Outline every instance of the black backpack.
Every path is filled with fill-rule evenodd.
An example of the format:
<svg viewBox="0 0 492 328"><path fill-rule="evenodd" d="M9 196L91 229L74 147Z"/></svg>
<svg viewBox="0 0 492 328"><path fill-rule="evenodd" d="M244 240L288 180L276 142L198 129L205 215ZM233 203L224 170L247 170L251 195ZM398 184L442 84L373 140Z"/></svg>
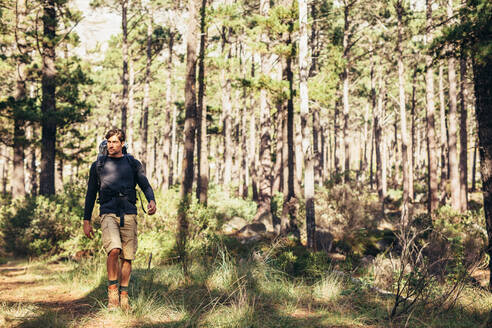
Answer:
<svg viewBox="0 0 492 328"><path fill-rule="evenodd" d="M96 162L96 166L97 188L99 196L97 201L100 202L101 192L100 187L101 189L101 174L108 156L107 145L107 140L105 140L100 143L99 147L99 151ZM134 175L134 179L135 185L137 180L138 166L136 159L132 155L128 153L128 149L126 143L122 149L124 156L128 161L132 169ZM135 197L140 199L142 210L146 213L145 209L144 209L141 197Z"/></svg>

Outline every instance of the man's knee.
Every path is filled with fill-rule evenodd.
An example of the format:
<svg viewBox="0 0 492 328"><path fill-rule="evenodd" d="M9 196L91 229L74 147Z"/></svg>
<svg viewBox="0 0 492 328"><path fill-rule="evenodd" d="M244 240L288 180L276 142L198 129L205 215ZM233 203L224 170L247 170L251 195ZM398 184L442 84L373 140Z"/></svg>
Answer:
<svg viewBox="0 0 492 328"><path fill-rule="evenodd" d="M121 251L119 248L115 248L111 250L108 255L110 257L118 258Z"/></svg>

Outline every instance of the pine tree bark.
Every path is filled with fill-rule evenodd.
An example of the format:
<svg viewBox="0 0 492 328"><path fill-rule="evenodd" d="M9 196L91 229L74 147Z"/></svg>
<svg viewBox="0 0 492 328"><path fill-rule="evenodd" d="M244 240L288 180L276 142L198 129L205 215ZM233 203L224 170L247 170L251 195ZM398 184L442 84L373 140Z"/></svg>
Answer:
<svg viewBox="0 0 492 328"><path fill-rule="evenodd" d="M194 172L193 160L194 156L196 117L196 75L197 53L197 38L199 25L197 14L197 9L199 5L199 0L189 0L188 5L189 17L188 30L186 36L187 40L186 61L185 100L185 113L184 136L185 140L184 145L184 151L182 165L182 174L180 196L181 199L178 211L178 219L179 225L178 229L177 248L184 273L188 274L187 244L189 223L188 210L191 203Z"/></svg>
<svg viewBox="0 0 492 328"><path fill-rule="evenodd" d="M415 114L416 106L416 88L417 68L415 68L413 73L412 82L412 89L411 112L411 130L409 154L410 154L409 159L409 196L413 199L415 198L414 189L414 175L415 169L414 171L415 166L416 136L416 112Z"/></svg>
<svg viewBox="0 0 492 328"><path fill-rule="evenodd" d="M122 130L126 132L127 126L127 118L129 90L128 61L128 33L127 20L128 0L120 0L120 2L122 13L122 59L123 63L122 72L122 89L121 112L121 126Z"/></svg>
<svg viewBox="0 0 492 328"><path fill-rule="evenodd" d="M37 171L36 148L36 144L32 143L29 148L28 161L28 170L29 190L30 196L36 196L38 193L38 175ZM28 130L28 138L32 140L36 140L38 136L37 135L36 128L33 123Z"/></svg>
<svg viewBox="0 0 492 328"><path fill-rule="evenodd" d="M299 33L299 86L300 108L302 135L302 142L305 161L304 193L306 204L306 219L307 241L307 247L312 250L316 249L316 226L315 215L314 192L314 158L310 130L308 125L309 113L308 84L307 86L308 76L308 50L307 21L308 17L307 4L307 0L299 0L299 24L300 28Z"/></svg>
<svg viewBox="0 0 492 328"><path fill-rule="evenodd" d="M385 203L386 194L387 190L386 185L386 156L385 152L386 146L384 141L383 130L382 122L384 113L384 98L385 90L384 83L380 76L377 99L377 106L376 111L374 117L374 128L375 144L376 166L376 182L378 193L379 199L381 206L382 213L384 214Z"/></svg>
<svg viewBox="0 0 492 328"><path fill-rule="evenodd" d="M248 195L248 189L250 180L249 178L248 161L248 156L247 133L247 114L248 110L247 101L247 89L244 85L243 90L242 100L243 98L241 117L241 180L242 181L240 191L243 199L247 199ZM244 74L244 78L246 79L246 74Z"/></svg>
<svg viewBox="0 0 492 328"><path fill-rule="evenodd" d="M140 156L141 147L140 147L135 134L135 105L135 72L134 68L135 62L130 56L128 65L129 73L128 85L127 120L126 134L127 142L129 146L131 153L138 157Z"/></svg>
<svg viewBox="0 0 492 328"><path fill-rule="evenodd" d="M398 67L399 93L400 120L401 140L401 154L403 189L402 218L402 223L406 225L408 222L408 208L411 197L409 191L409 147L407 125L406 110L405 87L405 83L402 45L403 39L403 13L404 9L402 0L400 0L395 4L398 18L398 39L397 43Z"/></svg>
<svg viewBox="0 0 492 328"><path fill-rule="evenodd" d="M40 194L46 196L55 194L55 162L56 140L56 130L57 126L55 114L56 114L56 101L55 96L57 71L55 66L56 54L56 29L57 25L56 4L56 0L47 0L44 4L42 22L43 20L42 62L43 60L42 71L42 102L41 106L42 112L42 140L40 184Z"/></svg>
<svg viewBox="0 0 492 328"><path fill-rule="evenodd" d="M297 195L295 187L296 176L295 167L295 147L296 147L294 139L294 75L292 69L292 62L295 55L295 48L292 46L291 55L287 57L285 73L289 84L289 98L287 104L287 109L283 134L284 145L283 150L284 176L284 197L280 232L284 234L292 231L299 240L300 233L296 223L297 211ZM292 40L291 32L287 41L291 44Z"/></svg>
<svg viewBox="0 0 492 328"><path fill-rule="evenodd" d="M448 172L449 162L448 155L449 157L448 146L449 144L447 136L448 132L446 125L446 115L445 110L446 106L444 92L444 68L442 64L439 64L439 99L440 133L440 156L441 154L440 166L441 176L439 184L439 189L442 193L441 200L444 200L446 196L446 191L445 187L448 180Z"/></svg>
<svg viewBox="0 0 492 328"><path fill-rule="evenodd" d="M283 147L283 143L282 134L285 114L284 107L287 107L283 103L277 104L277 111L275 120L276 134L277 138L276 139L276 156L272 174L273 178L272 185L272 194L279 192L283 186L281 185L282 179L282 155L281 157Z"/></svg>
<svg viewBox="0 0 492 328"><path fill-rule="evenodd" d="M173 66L173 49L175 32L171 32L169 36L168 45L167 73L165 98L166 110L166 117L163 136L163 160L162 164L163 174L162 172L163 178L162 186L164 190L168 190L173 183L173 171L176 166L175 165L174 138L171 134L174 128L174 134L175 132L175 106L173 106L172 88Z"/></svg>
<svg viewBox="0 0 492 328"><path fill-rule="evenodd" d="M223 130L224 164L224 168L223 183L227 191L231 183L232 175L232 153L234 150L232 146L232 116L231 91L230 70L223 67L221 71L222 108L223 120ZM226 62L228 62L230 54L226 54ZM226 63L225 66L229 66Z"/></svg>
<svg viewBox="0 0 492 328"><path fill-rule="evenodd" d="M368 136L368 132L369 110L369 104L366 104L366 106L364 114L364 121L362 134L362 144L360 166L360 174L364 174L367 168L367 152Z"/></svg>
<svg viewBox="0 0 492 328"><path fill-rule="evenodd" d="M3 196L6 197L7 193L8 176L9 158L7 155L7 147L0 144L0 171L2 175L1 177L2 193Z"/></svg>
<svg viewBox="0 0 492 328"><path fill-rule="evenodd" d="M272 182L271 144L271 136L270 129L271 125L270 116L270 111L267 100L268 93L265 87L260 90L260 139L259 156L260 164L258 168L259 186L259 201L257 213L255 218L258 218L265 213L271 211ZM262 54L261 57L261 73L265 75L269 72L269 55ZM268 0L260 0L260 13L263 17L267 17L268 15L270 5ZM263 31L261 39L264 44L269 44L267 33Z"/></svg>
<svg viewBox="0 0 492 328"><path fill-rule="evenodd" d="M427 136L426 134L427 144L428 170L428 208L429 214L434 215L434 211L438 208L439 201L438 196L436 144L435 121L434 87L434 71L432 67L432 56L428 53L426 56L426 98L427 102L426 107L426 116ZM432 35L431 31L432 23L432 0L426 0L426 40L429 45L432 41Z"/></svg>
<svg viewBox="0 0 492 328"><path fill-rule="evenodd" d="M467 129L467 112L466 103L467 93L466 82L467 66L465 54L462 53L460 60L460 149L459 170L460 174L459 178L460 182L460 209L462 213L468 209L468 165L467 156L468 152Z"/></svg>
<svg viewBox="0 0 492 328"><path fill-rule="evenodd" d="M171 157L170 176L169 180L171 185L179 179L180 165L181 161L179 157L180 150L180 145L177 139L177 115L178 115L176 106L172 106L172 113L171 136Z"/></svg>
<svg viewBox="0 0 492 328"><path fill-rule="evenodd" d="M58 191L62 191L63 189L63 165L64 167L63 159L60 155L59 157L56 166L56 172L57 176L55 180L55 189Z"/></svg>
<svg viewBox="0 0 492 328"><path fill-rule="evenodd" d="M148 154L148 139L149 131L148 120L149 116L150 94L151 65L152 63L152 50L153 16L153 12L150 4L148 11L147 32L146 57L145 82L144 88L143 111L143 121L141 153L141 157L142 165L146 172L148 161L149 161Z"/></svg>
<svg viewBox="0 0 492 328"><path fill-rule="evenodd" d="M24 197L26 195L24 163L25 155L25 122L22 116L22 110L16 110L13 117L14 123L13 154L12 195L13 199ZM25 64L22 57L25 56L27 48L22 25L26 15L25 1L16 0L16 23L15 27L16 31L16 43L18 54L16 65L17 76L16 87L14 95L14 98L17 104L21 105L26 99Z"/></svg>
<svg viewBox="0 0 492 328"><path fill-rule="evenodd" d="M322 153L320 148L321 140L320 135L321 137L321 129L320 120L319 109L312 108L312 115L313 125L312 129L313 139L313 145L314 167L314 174L315 184L321 186L322 184L322 156L321 158Z"/></svg>
<svg viewBox="0 0 492 328"><path fill-rule="evenodd" d="M341 165L341 155L340 157L341 152L340 131L341 133L340 126L340 118L339 101L336 101L335 105L334 114L334 118L333 122L334 126L334 154L333 152L334 158L335 180L337 183L342 170Z"/></svg>
<svg viewBox="0 0 492 328"><path fill-rule="evenodd" d="M449 158L451 201L451 206L458 211L461 209L460 186L458 163L457 140L457 96L456 85L455 58L451 56L448 60L449 95L449 112L448 116L449 120ZM447 15L450 20L453 15L453 7L452 0L449 0L447 7Z"/></svg>
<svg viewBox="0 0 492 328"><path fill-rule="evenodd" d="M13 148L13 164L12 187L12 198L14 199L26 196L24 163L25 155L25 121L21 118L21 113L18 112L14 114L14 125ZM21 75L24 70L23 64L18 65L18 76L14 98L18 104L22 104L26 97L25 86L25 81Z"/></svg>
<svg viewBox="0 0 492 328"><path fill-rule="evenodd" d="M476 191L476 175L477 161L478 143L478 137L475 141L475 143L473 155L472 174L472 184L471 191L474 192Z"/></svg>
<svg viewBox="0 0 492 328"><path fill-rule="evenodd" d="M197 133L198 175L196 192L198 201L202 204L207 205L208 197L208 183L209 179L208 150L207 125L207 110L206 105L204 102L206 84L205 83L205 52L207 45L206 11L207 0L202 0L200 12L200 47L198 63L199 68L198 77L198 97L197 120Z"/></svg>
<svg viewBox="0 0 492 328"><path fill-rule="evenodd" d="M472 58L473 62L473 69L475 86L476 118L478 125L479 150L480 158L485 219L488 238L488 245L486 250L489 255L489 269L492 273L492 90L490 86L492 85L492 56L488 55L487 57L483 58L480 53L474 53ZM492 275L490 275L489 290L492 285ZM488 35L489 39L484 41L491 42L489 33Z"/></svg>
<svg viewBox="0 0 492 328"><path fill-rule="evenodd" d="M343 97L342 96L343 106L343 134L344 156L344 182L349 182L350 178L350 155L349 128L349 112L350 108L349 99L349 75L351 67L350 51L351 47L351 37L350 26L351 22L350 17L351 6L356 2L354 1L349 2L345 0L344 9L344 22L343 45L343 57L345 64L341 77L342 77Z"/></svg>
<svg viewBox="0 0 492 328"><path fill-rule="evenodd" d="M371 111L373 119L371 145L370 168L370 178L369 176L370 184L370 188L373 189L373 155L375 151L376 141L376 131L377 127L376 123L377 113L377 102L376 89L374 60L371 56L370 67L370 76L371 98ZM371 51L373 50L371 44ZM377 181L377 175L376 178Z"/></svg>
<svg viewBox="0 0 492 328"><path fill-rule="evenodd" d="M255 106L253 97L250 97L250 110L249 133L249 141L248 154L250 170L251 181L252 189L252 200L256 202L260 201L259 200L258 189L258 179L256 155L256 115L254 110ZM255 74L255 66L253 60L251 68L251 77L254 78Z"/></svg>

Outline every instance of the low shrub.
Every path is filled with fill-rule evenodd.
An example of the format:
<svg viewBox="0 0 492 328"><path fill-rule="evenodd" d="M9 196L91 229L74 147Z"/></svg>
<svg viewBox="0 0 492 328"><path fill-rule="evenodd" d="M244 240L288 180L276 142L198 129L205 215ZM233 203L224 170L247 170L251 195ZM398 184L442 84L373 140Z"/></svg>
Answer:
<svg viewBox="0 0 492 328"><path fill-rule="evenodd" d="M81 234L83 211L82 200L82 189L73 183L65 186L64 193L51 197L37 196L14 201L10 206L5 205L0 208L0 232L2 236L1 247L6 251L18 255L35 256L52 255L63 251L62 244L76 234Z"/></svg>

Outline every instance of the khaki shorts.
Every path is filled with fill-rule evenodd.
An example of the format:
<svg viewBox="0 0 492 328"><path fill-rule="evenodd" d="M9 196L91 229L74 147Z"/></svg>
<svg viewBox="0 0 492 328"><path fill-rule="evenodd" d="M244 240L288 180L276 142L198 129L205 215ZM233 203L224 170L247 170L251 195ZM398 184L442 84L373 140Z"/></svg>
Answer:
<svg viewBox="0 0 492 328"><path fill-rule="evenodd" d="M111 250L116 248L121 250L120 258L128 260L134 260L138 245L137 234L137 223L135 214L125 214L124 219L124 226L120 228L120 218L115 214L101 214L101 225L103 246L108 255Z"/></svg>

